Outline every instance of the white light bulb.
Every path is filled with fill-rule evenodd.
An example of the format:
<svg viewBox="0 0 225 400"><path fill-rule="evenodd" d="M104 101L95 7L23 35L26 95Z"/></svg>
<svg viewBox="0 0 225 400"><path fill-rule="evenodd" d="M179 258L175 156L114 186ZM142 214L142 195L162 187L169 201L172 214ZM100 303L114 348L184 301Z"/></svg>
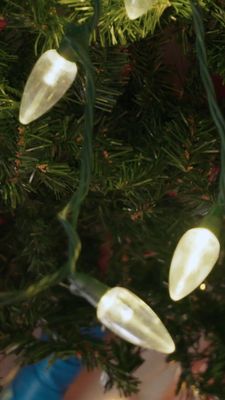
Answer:
<svg viewBox="0 0 225 400"><path fill-rule="evenodd" d="M125 6L128 17L132 20L136 19L141 16L145 14L152 6L155 2L155 0L125 0Z"/></svg>
<svg viewBox="0 0 225 400"><path fill-rule="evenodd" d="M188 230L181 238L175 250L172 260L169 275L169 287L170 297L175 301L179 300L191 293L194 290L202 283L211 271L218 259L220 250L220 245L216 236L208 229L199 227Z"/></svg>
<svg viewBox="0 0 225 400"><path fill-rule="evenodd" d="M203 282L200 286L200 290L205 291L206 289L206 284L204 283Z"/></svg>
<svg viewBox="0 0 225 400"><path fill-rule="evenodd" d="M151 308L137 296L125 288L120 287L116 287L107 291L101 298L97 306L97 317L107 328L122 338L135 345L156 350L165 353L172 353L175 349L174 343L169 333L159 318Z"/></svg>
<svg viewBox="0 0 225 400"><path fill-rule="evenodd" d="M19 117L20 122L25 125L38 118L45 113L58 102L58 101L65 93L72 84L77 74L77 67L75 63L67 60L59 54L58 54L56 50L49 50L42 54L36 63L27 81L22 98Z"/></svg>

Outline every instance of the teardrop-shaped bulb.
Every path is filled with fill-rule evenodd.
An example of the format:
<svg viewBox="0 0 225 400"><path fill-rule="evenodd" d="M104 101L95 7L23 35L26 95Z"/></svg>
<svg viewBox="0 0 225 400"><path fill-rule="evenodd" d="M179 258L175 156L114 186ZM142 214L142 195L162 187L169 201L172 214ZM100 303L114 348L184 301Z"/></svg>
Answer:
<svg viewBox="0 0 225 400"><path fill-rule="evenodd" d="M77 67L75 63L67 60L65 58L58 54L56 50L49 50L43 53L34 66L25 86L20 108L19 119L21 123L25 125L38 118L45 113L58 102L58 101L65 93L72 84L77 74Z"/></svg>
<svg viewBox="0 0 225 400"><path fill-rule="evenodd" d="M172 353L175 349L174 343L169 333L159 318L151 308L137 296L127 289L120 287L116 287L107 291L101 298L97 306L97 317L107 328L122 338L135 345L156 350L165 353Z"/></svg>
<svg viewBox="0 0 225 400"><path fill-rule="evenodd" d="M220 250L220 244L216 236L208 229L199 227L200 228L194 228L189 230L183 235L178 243L173 256L170 268L169 277L169 287L170 297L175 301L179 300L191 293L194 290L202 283L211 271L218 259Z"/></svg>
<svg viewBox="0 0 225 400"><path fill-rule="evenodd" d="M148 11L152 6L155 2L155 0L125 0L125 6L128 17L132 20L136 19L141 16L148 12Z"/></svg>

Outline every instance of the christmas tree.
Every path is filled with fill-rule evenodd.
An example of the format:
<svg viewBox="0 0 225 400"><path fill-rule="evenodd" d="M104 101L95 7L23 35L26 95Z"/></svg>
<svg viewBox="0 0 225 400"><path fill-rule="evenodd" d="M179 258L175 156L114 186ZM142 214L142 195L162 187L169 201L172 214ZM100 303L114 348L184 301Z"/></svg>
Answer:
<svg viewBox="0 0 225 400"><path fill-rule="evenodd" d="M1 15L0 107L1 179L0 191L1 329L1 351L19 353L24 364L36 362L52 354L61 358L78 354L89 368L100 367L109 375L108 387L115 383L122 392L129 394L138 390L138 383L130 373L142 362L140 349L115 336L109 341L93 340L82 329L97 325L96 310L87 302L89 284L103 285L127 288L147 303L159 317L170 333L177 349L167 358L181 362L183 370L181 380L196 387L203 396L212 395L224 400L225 343L224 254L223 228L224 198L225 133L223 117L225 90L223 83L225 76L225 4L223 0L203 0L197 4L184 0L154 0L133 2L121 0L100 0L100 16L95 21L97 1L79 0L3 0ZM78 57L76 79L54 107L33 120L19 119L19 110L26 81L35 63L42 54L51 49L59 49L65 34L75 36L75 48ZM199 270L207 269L191 288L184 272L176 270L174 251L182 235L189 230L200 226L211 229L212 240L217 248L216 255L210 253L211 241ZM170 264L173 257L170 279L181 292L170 297L168 288ZM205 371L193 374L193 363L205 359ZM37 340L33 333L38 326L48 336L48 341ZM83 285L78 296L73 293L74 282L79 282ZM198 346L202 336L208 345L203 350ZM45 108L50 97L46 96L38 103ZM78 31L70 33L71 22ZM176 281L180 273L182 282Z"/></svg>

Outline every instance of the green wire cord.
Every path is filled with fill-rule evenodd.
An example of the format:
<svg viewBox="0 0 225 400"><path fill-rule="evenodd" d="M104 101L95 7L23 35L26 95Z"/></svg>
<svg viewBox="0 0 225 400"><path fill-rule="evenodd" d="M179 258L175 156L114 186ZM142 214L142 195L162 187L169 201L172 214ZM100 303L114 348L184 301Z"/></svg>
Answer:
<svg viewBox="0 0 225 400"><path fill-rule="evenodd" d="M83 42L74 41L71 43L74 55L83 66L85 73L87 85L86 86L86 104L84 118L84 140L81 157L80 181L77 189L64 209L59 214L59 218L63 225L67 233L69 241L69 254L67 266L67 274L73 273L75 271L76 263L80 253L81 245L79 237L76 230L79 213L81 205L85 198L89 190L93 162L92 145L93 117L93 112L95 97L95 83L94 85L92 66L87 52L89 32L88 34L89 25L83 32L84 36L87 40L85 47ZM77 33L75 28L71 27L72 31L72 35L76 36Z"/></svg>
<svg viewBox="0 0 225 400"><path fill-rule="evenodd" d="M223 116L217 103L216 96L214 88L209 72L208 67L206 50L205 45L205 36L203 23L202 18L198 9L198 5L196 1L191 1L193 17L194 26L196 34L196 48L202 82L206 92L208 100L209 109L213 120L220 136L221 142L221 167L219 184L218 205L224 207L225 203L225 121Z"/></svg>

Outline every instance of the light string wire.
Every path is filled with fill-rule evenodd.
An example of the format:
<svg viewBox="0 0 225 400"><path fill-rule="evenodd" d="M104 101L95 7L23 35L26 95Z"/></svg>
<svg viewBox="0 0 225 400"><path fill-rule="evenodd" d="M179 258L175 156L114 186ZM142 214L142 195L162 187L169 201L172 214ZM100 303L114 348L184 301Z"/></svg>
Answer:
<svg viewBox="0 0 225 400"><path fill-rule="evenodd" d="M218 205L224 207L225 205L225 121L223 116L218 105L214 88L212 80L209 73L208 66L206 49L205 44L205 35L202 17L201 16L198 5L198 2L194 1L191 1L191 5L193 18L194 27L196 34L196 51L200 69L200 73L203 85L205 89L207 96L209 108L212 118L215 124L219 134L221 142L221 167L219 183L219 191L217 201Z"/></svg>
<svg viewBox="0 0 225 400"><path fill-rule="evenodd" d="M73 280L77 275L78 280L87 280L84 274L80 274L75 272L77 260L80 254L81 244L79 236L77 232L77 223L81 205L88 193L91 179L93 160L92 142L93 126L93 118L95 98L95 87L93 75L93 68L89 57L88 48L91 33L96 27L99 19L100 11L100 0L93 0L94 4L94 12L93 16L88 22L81 26L77 26L73 24L68 24L68 36L64 38L73 54L74 61L78 61L82 66L84 70L86 78L86 101L84 115L84 137L81 155L80 178L77 190L75 191L70 200L58 216L67 234L69 242L68 255L68 261L63 266L53 273L45 276L38 281L23 290L6 292L0 293L0 304L5 305L25 300L33 297L68 277L73 275Z"/></svg>

